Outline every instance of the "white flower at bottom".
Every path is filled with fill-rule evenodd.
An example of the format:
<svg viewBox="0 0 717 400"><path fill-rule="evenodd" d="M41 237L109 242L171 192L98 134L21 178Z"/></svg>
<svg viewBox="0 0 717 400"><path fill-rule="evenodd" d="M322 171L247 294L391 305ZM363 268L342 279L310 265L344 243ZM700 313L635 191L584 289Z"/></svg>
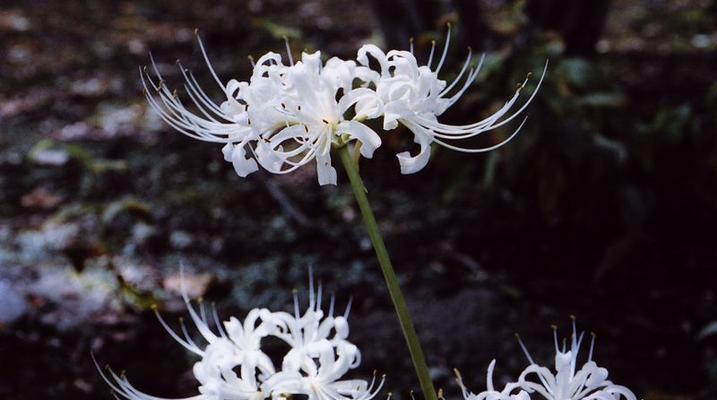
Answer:
<svg viewBox="0 0 717 400"><path fill-rule="evenodd" d="M463 384L459 374L458 380L466 400L529 400L532 394L536 393L546 400L636 400L634 393L624 386L614 384L607 379L608 373L607 369L598 366L592 359L594 344L594 335L591 343L587 362L576 371L578 355L584 336L584 332L577 334L574 319L573 330L570 341L570 346L568 350L565 343L560 348L557 337L557 331L554 330L555 354L555 374L548 368L535 363L520 338L519 342L530 364L520 375L518 381L506 384L503 390L499 391L494 388L492 377L495 364L495 359L489 364L487 376L487 390L477 394L470 393Z"/></svg>
<svg viewBox="0 0 717 400"><path fill-rule="evenodd" d="M486 382L487 390L475 395L469 391L463 383L461 375L456 371L457 381L462 390L463 394L465 400L529 400L530 398L527 392L521 389L517 383L510 383L505 386L503 390L499 391L495 390L493 380L493 372L496 360L492 360L488 368Z"/></svg>
<svg viewBox="0 0 717 400"><path fill-rule="evenodd" d="M182 284L182 295L193 323L206 345L200 346L190 335L185 325L181 322L181 335L171 329L157 312L159 321L172 337L184 347L201 358L193 367L193 373L199 384L197 394L184 400L253 400L274 399L293 394L306 394L309 400L371 400L383 386L383 378L377 384L375 376L371 381L342 379L346 373L360 364L360 353L357 347L348 341L348 325L347 320L350 304L343 316L334 316L334 300L332 296L327 315L321 308L321 285L315 293L312 278L310 285L310 297L309 306L305 313L300 313L297 295L294 299L294 315L284 312L272 312L266 309L252 309L242 322L233 317L222 323L214 308L209 309L202 302L197 311L190 301ZM140 391L133 386L124 375L118 375L110 370L107 375L100 370L101 375L118 397L130 400L164 400ZM269 337L275 337L287 343L291 348L283 357L280 371L276 370L271 358L262 350L262 340Z"/></svg>
<svg viewBox="0 0 717 400"><path fill-rule="evenodd" d="M339 380L350 369L355 367L358 350L353 344L344 341L333 347L328 340L324 339L318 342L313 343L310 350L312 355L320 361L320 366L313 363L285 363L281 372L273 376L264 383L266 390L272 393L274 398L280 398L287 394L303 394L312 399L328 400L335 399L347 399L358 400L369 399L375 396L381 385L375 386L375 376L370 384L363 380Z"/></svg>

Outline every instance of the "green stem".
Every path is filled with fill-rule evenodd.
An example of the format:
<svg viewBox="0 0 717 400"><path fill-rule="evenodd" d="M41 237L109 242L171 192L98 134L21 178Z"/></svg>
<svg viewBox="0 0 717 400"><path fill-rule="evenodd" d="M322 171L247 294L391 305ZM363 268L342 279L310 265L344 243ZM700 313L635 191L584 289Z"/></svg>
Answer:
<svg viewBox="0 0 717 400"><path fill-rule="evenodd" d="M437 395L430 377L429 370L408 308L383 240L367 197L365 187L346 144L338 149L339 154L350 181L353 192L360 209L366 227L380 265L395 309L416 371L425 400L437 400Z"/></svg>

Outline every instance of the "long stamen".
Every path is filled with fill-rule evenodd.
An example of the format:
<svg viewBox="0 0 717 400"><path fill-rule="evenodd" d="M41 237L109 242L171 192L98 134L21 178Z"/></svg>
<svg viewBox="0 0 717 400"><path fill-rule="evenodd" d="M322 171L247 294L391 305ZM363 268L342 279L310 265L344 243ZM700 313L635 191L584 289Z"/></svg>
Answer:
<svg viewBox="0 0 717 400"><path fill-rule="evenodd" d="M435 71L436 75L440 72L441 69L446 58L450 42L451 32L451 25L449 22L447 25L447 30L446 39L444 47L443 52L438 65Z"/></svg>
<svg viewBox="0 0 717 400"><path fill-rule="evenodd" d="M350 297L347 305L343 315L345 319L348 319L352 306L353 301L353 297Z"/></svg>
<svg viewBox="0 0 717 400"><path fill-rule="evenodd" d="M570 317L572 321L572 329L571 348L576 351L577 341L576 318L573 314L572 314Z"/></svg>
<svg viewBox="0 0 717 400"><path fill-rule="evenodd" d="M537 95L547 73L548 61L546 61L541 77L531 95L523 105L520 109L519 109L512 115L508 118L495 125L496 128L505 125L525 110L535 97Z"/></svg>
<svg viewBox="0 0 717 400"><path fill-rule="evenodd" d="M195 29L195 35L202 53L210 72L217 83L220 87L224 87L224 85L216 73L208 57L207 53L200 37L198 29Z"/></svg>
<svg viewBox="0 0 717 400"><path fill-rule="evenodd" d="M467 153L479 153L488 152L496 149L506 144L512 140L516 137L527 120L527 115L516 130L506 139L494 145L488 147L480 148L464 148L452 145L449 144L437 139L434 139L435 142L447 148L457 151Z"/></svg>
<svg viewBox="0 0 717 400"><path fill-rule="evenodd" d="M553 336L555 349L556 353L559 352L560 352L559 345L558 337L557 332L557 326L555 325L551 325L551 327L553 331Z"/></svg>
<svg viewBox="0 0 717 400"><path fill-rule="evenodd" d="M288 38L285 34L283 37L285 44L285 46L286 50L289 61L292 66L294 65L294 62Z"/></svg>
<svg viewBox="0 0 717 400"><path fill-rule="evenodd" d="M432 40L432 44L431 49L429 54L429 58L427 64L427 65L430 69L432 63L435 50L436 43L435 40Z"/></svg>
<svg viewBox="0 0 717 400"><path fill-rule="evenodd" d="M318 287L316 299L316 309L317 311L321 309L322 297L322 284L320 280L318 283Z"/></svg>
<svg viewBox="0 0 717 400"><path fill-rule="evenodd" d="M295 288L293 291L293 296L294 310L295 318L299 318L300 317L300 313L298 297L298 292Z"/></svg>
<svg viewBox="0 0 717 400"><path fill-rule="evenodd" d="M531 364L535 364L531 356L518 333L515 333L515 336L523 352L528 360Z"/></svg>
<svg viewBox="0 0 717 400"><path fill-rule="evenodd" d="M195 343L191 343L188 341L182 338L172 329L168 325L156 308L154 310L156 316L163 327L169 334L173 339L179 343L189 351L201 356L203 353L198 347Z"/></svg>
<svg viewBox="0 0 717 400"><path fill-rule="evenodd" d="M335 296L332 294L330 298L330 302L328 314L329 317L333 317L335 304Z"/></svg>
<svg viewBox="0 0 717 400"><path fill-rule="evenodd" d="M314 310L315 306L314 282L313 269L310 265L309 268L309 309Z"/></svg>
<svg viewBox="0 0 717 400"><path fill-rule="evenodd" d="M444 90L440 92L439 96L442 97L451 91L455 86L461 79L463 75L468 68L470 64L472 57L472 50L469 46L468 54L464 63L459 73L456 77ZM481 61L484 57L484 54L481 59Z"/></svg>

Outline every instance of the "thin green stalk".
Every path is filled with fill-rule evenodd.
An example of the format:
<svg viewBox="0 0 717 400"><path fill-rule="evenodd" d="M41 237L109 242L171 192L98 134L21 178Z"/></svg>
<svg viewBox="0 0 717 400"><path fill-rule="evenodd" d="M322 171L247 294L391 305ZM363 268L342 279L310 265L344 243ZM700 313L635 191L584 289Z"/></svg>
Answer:
<svg viewBox="0 0 717 400"><path fill-rule="evenodd" d="M338 149L339 154L350 181L353 192L360 209L366 227L380 265L395 309L416 371L425 400L437 400L437 395L430 377L429 370L409 311L387 251L366 194L366 190L355 163L346 145Z"/></svg>

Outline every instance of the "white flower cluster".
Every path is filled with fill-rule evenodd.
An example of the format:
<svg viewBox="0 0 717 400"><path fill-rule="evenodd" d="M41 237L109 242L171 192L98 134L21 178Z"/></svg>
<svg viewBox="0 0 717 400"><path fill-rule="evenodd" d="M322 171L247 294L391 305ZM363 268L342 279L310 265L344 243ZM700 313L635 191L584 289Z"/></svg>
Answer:
<svg viewBox="0 0 717 400"><path fill-rule="evenodd" d="M377 382L375 377L370 381L341 379L348 371L359 366L362 357L357 347L347 340L349 332L347 318L350 311L350 302L343 315L334 316L334 300L332 296L327 314L322 309L322 290L320 284L316 293L311 280L309 306L302 315L299 308L298 296L294 295L294 313L272 312L266 309L254 309L249 312L243 322L233 317L221 323L214 307L209 309L202 302L196 310L182 287L183 297L190 316L199 333L207 344L201 347L190 335L185 325L181 324L181 335L172 330L158 313L159 320L172 337L188 350L202 358L193 366L193 373L199 384L199 394L188 398L194 400L243 400L284 399L294 395L306 395L309 400L371 400L383 386L383 378ZM123 374L119 375L108 369L108 375L101 372L104 379L119 397L130 400L164 400L144 393L134 387ZM262 349L262 344L271 337L284 341L290 348L283 357L280 369L276 368L272 360Z"/></svg>
<svg viewBox="0 0 717 400"><path fill-rule="evenodd" d="M548 368L535 363L523 343L519 340L520 345L530 364L520 375L517 382L507 383L502 390L496 390L492 377L495 364L495 359L490 363L487 373L487 390L477 394L473 394L466 389L459 374L458 380L463 392L465 400L530 400L532 394L536 393L546 400L619 400L623 398L627 400L636 400L636 396L626 387L612 383L608 378L608 370L599 366L592 360L595 336L592 337L587 362L577 371L577 358L584 336L584 331L577 335L575 323L573 319L573 331L570 341L570 350L566 349L566 342L561 348L558 343L557 330L554 330L555 352L555 374Z"/></svg>
<svg viewBox="0 0 717 400"><path fill-rule="evenodd" d="M479 148L460 147L448 141L467 139L505 125L522 113L535 95L545 74L545 69L533 94L520 108L509 114L518 99L523 83L511 98L495 113L481 121L464 125L450 125L438 122L438 117L456 102L476 79L483 61L473 65L470 51L459 73L450 84L438 77L447 55L450 36L449 32L441 58L434 64L434 45L426 65L420 65L412 51L392 50L386 53L374 45L368 44L359 49L355 60L344 60L334 57L322 62L320 52L302 54L295 64L287 43L288 65L284 63L280 54L269 52L253 63L253 72L248 82L232 80L224 84L211 66L203 45L199 43L210 71L226 98L222 103L215 102L202 90L193 74L179 65L186 82L185 88L195 111L187 109L176 93L167 88L157 66L152 62L155 79L147 68L140 71L147 99L154 110L170 125L182 133L199 140L224 144L222 151L226 161L231 162L239 176L244 177L261 167L273 173L284 174L316 160L318 180L321 185L336 184L336 172L331 163L331 148L358 141L362 157L370 158L382 142L381 136L364 123L369 120L382 118L383 130L390 131L402 125L413 133L415 143L419 145L419 153L400 152L397 156L402 173L409 174L421 170L429 161L431 144L435 143L451 149L472 153L492 150L511 140L520 128L522 123L509 138L494 146Z"/></svg>

